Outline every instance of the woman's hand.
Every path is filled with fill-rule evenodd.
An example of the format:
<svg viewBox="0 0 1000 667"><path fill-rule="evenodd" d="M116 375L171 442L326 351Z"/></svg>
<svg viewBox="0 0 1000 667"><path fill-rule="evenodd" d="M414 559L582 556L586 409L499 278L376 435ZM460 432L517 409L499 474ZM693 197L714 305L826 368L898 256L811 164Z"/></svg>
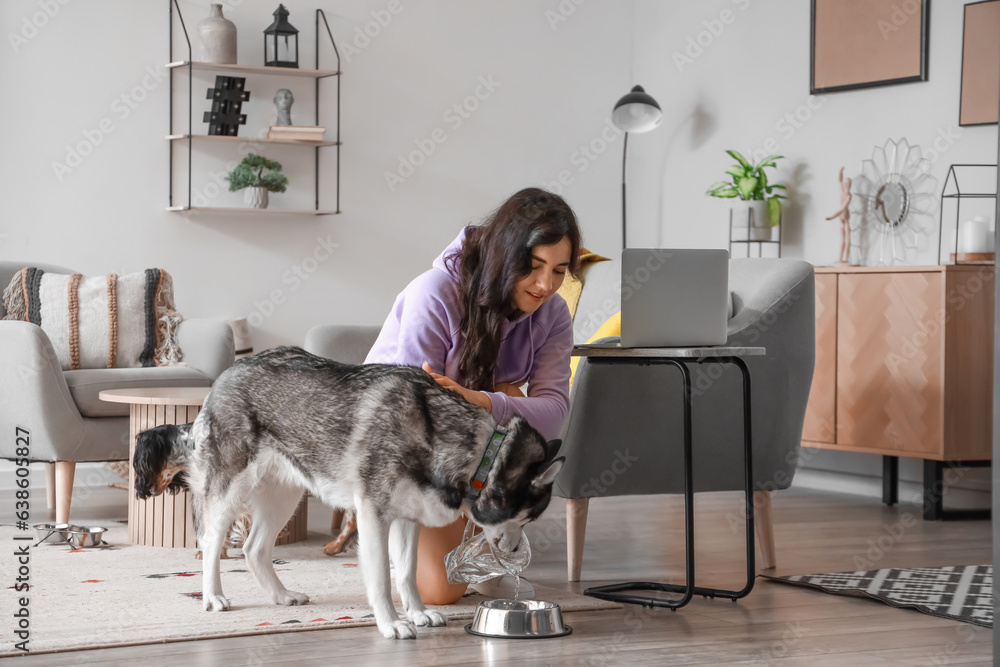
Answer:
<svg viewBox="0 0 1000 667"><path fill-rule="evenodd" d="M462 396L471 403L488 411L492 411L492 403L489 397L483 392L467 389L446 376L433 372L429 363L425 361L422 366L422 369L432 376L433 379L441 386L447 389L454 391Z"/></svg>

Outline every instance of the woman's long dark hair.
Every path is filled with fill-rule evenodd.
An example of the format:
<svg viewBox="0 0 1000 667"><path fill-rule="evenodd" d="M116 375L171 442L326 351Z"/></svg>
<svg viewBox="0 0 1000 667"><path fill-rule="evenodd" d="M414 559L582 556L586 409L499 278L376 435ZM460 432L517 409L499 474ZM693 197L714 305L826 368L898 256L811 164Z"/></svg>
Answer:
<svg viewBox="0 0 1000 667"><path fill-rule="evenodd" d="M503 323L521 315L514 302L514 291L517 283L532 272L532 248L559 243L564 237L569 239L571 248L569 272L577 271L580 242L580 233L575 215L566 202L559 196L538 188L526 188L514 194L496 209L481 226L468 228L463 248L446 260L452 265L459 261L460 289L464 310L461 326L464 342L459 358L459 372L463 383L470 389L492 391L494 387L494 372L501 344Z"/></svg>

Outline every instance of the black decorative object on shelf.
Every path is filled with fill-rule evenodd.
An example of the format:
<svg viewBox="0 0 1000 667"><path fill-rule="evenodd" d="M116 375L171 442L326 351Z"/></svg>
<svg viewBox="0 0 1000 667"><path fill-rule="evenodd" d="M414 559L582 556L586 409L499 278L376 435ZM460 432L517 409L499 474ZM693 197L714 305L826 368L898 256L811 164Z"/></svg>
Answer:
<svg viewBox="0 0 1000 667"><path fill-rule="evenodd" d="M298 30L288 22L289 11L281 4L273 14L275 20L269 27L264 30L264 40L265 66L293 68L298 68Z"/></svg>
<svg viewBox="0 0 1000 667"><path fill-rule="evenodd" d="M246 114L240 114L242 102L250 100L250 92L245 90L245 78L241 77L220 76L216 77L215 87L207 89L207 99L212 99L212 109L204 113L203 122L209 123L208 135L237 136L239 125L246 124Z"/></svg>

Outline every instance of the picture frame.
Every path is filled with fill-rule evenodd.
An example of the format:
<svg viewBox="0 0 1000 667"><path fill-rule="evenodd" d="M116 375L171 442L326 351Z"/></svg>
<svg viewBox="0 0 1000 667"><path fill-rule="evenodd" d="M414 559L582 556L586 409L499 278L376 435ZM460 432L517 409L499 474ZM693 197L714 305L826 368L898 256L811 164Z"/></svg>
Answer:
<svg viewBox="0 0 1000 667"><path fill-rule="evenodd" d="M930 0L811 0L810 71L810 94L820 94L915 82L928 80L929 28Z"/></svg>
<svg viewBox="0 0 1000 667"><path fill-rule="evenodd" d="M959 118L959 126L996 125L1000 116L1000 21L1000 0L983 0L979 2L968 3L964 7L962 58Z"/></svg>

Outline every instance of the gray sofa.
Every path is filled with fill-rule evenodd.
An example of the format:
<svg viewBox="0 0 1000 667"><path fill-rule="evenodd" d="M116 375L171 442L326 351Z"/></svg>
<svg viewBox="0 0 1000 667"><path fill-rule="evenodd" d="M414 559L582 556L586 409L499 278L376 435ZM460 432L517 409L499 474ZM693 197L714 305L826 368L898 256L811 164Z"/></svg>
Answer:
<svg viewBox="0 0 1000 667"><path fill-rule="evenodd" d="M182 321L177 332L185 366L133 368L62 370L51 343L41 328L28 322L0 320L0 383L3 395L3 409L0 413L0 432L12 435L19 426L30 433L30 462L47 462L46 471L49 508L55 507L57 523L68 522L76 463L91 461L123 461L129 458L129 405L101 401L98 396L105 389L183 386L209 386L234 360L233 330L223 321L192 319ZM15 273L25 266L37 266L51 272L72 273L69 269L51 265L0 261L0 289L5 288ZM15 438L11 435L0 439L0 459L16 459ZM0 318L7 314L0 301Z"/></svg>
<svg viewBox="0 0 1000 667"><path fill-rule="evenodd" d="M675 465L681 454L681 391L675 368L660 367L640 369L596 363L584 357L576 373L562 451L568 460L555 485L555 494L567 498L569 579L579 581L588 502L594 497L682 492L681 466ZM746 358L752 375L755 511L761 565L772 568L775 561L770 512L770 491L789 487L794 476L805 411L813 373L815 343L813 266L803 261L784 259L735 259L730 261L730 286L733 309L727 343L767 347L767 357ZM693 367L693 414L695 491L721 491L743 489L741 384L738 371L730 366ZM585 343L608 318L620 310L620 261L606 261L589 267L574 321L574 340ZM350 363L361 363L378 335L380 326L321 325L308 331L304 348L319 355ZM643 463L630 466L610 484L592 484L613 467L619 452L626 451Z"/></svg>

